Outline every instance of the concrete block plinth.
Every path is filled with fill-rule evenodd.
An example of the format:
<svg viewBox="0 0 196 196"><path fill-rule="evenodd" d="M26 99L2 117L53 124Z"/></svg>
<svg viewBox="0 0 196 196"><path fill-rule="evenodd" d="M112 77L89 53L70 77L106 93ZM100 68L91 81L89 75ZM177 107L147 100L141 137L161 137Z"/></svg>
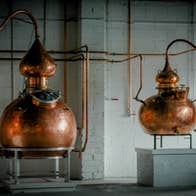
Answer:
<svg viewBox="0 0 196 196"><path fill-rule="evenodd" d="M137 180L138 184L151 186L158 187L162 187L183 186L196 186L196 149L146 149L136 148L137 156Z"/></svg>

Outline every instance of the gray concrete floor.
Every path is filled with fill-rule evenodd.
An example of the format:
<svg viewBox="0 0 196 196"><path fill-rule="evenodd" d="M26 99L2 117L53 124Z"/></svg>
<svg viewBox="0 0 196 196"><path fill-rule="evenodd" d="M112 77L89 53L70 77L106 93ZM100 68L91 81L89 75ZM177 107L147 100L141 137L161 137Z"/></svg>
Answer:
<svg viewBox="0 0 196 196"><path fill-rule="evenodd" d="M76 190L72 191L60 192L55 192L33 193L18 193L13 195L19 196L23 195L24 196L39 196L43 195L52 196L63 196L67 195L72 196L99 196L97 195L106 196L139 196L173 196L196 196L196 187L183 187L161 188L155 188L151 187L139 186L135 183L128 180L100 180L96 181L75 181L76 185ZM11 193L7 192L4 188L0 188L0 196L8 196L12 195Z"/></svg>

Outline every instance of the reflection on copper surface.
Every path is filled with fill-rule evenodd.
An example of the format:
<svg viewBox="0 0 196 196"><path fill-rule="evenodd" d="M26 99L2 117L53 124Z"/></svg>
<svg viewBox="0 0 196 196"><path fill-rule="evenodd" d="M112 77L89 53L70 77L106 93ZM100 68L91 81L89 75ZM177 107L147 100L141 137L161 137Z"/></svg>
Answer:
<svg viewBox="0 0 196 196"><path fill-rule="evenodd" d="M170 43L167 48L166 53L166 61L164 69L156 76L156 81L158 85L157 90L158 88L158 94L150 97L143 101L143 100L138 99L138 95L141 90L142 86L142 76L140 73L140 88L137 93L136 100L141 102L142 104L139 111L139 118L140 122L143 127L145 132L151 134L156 134L160 135L169 134L186 134L190 132L194 127L196 120L196 111L195 107L193 103L188 97L189 88L185 86L178 86L179 78L178 74L172 70L168 57L168 51L170 46L177 41L181 41L185 42L189 44L190 42L186 40L178 39L180 40L175 40ZM191 46L195 47L192 43Z"/></svg>
<svg viewBox="0 0 196 196"><path fill-rule="evenodd" d="M20 72L27 78L24 90L17 99L16 99L5 108L0 121L0 138L1 144L5 147L39 148L68 147L74 147L76 139L76 123L75 118L72 112L62 100L59 92L48 88L48 78L54 74L56 70L56 65L51 57L47 53L38 38L37 25L35 25L36 33L36 38L32 46L20 63ZM47 151L49 152L31 152L33 153L25 152L24 155L58 155L59 153ZM17 11L17 13L27 13L24 11Z"/></svg>
<svg viewBox="0 0 196 196"><path fill-rule="evenodd" d="M11 103L5 110L1 119L1 133L0 131L1 141L2 145L6 147L67 147L74 146L75 142L76 134L76 123L72 112L66 106L63 102L59 100L56 107L51 109L41 108L33 104L30 99L25 98L23 99L19 98ZM18 111L18 107L20 107L23 106L23 110Z"/></svg>

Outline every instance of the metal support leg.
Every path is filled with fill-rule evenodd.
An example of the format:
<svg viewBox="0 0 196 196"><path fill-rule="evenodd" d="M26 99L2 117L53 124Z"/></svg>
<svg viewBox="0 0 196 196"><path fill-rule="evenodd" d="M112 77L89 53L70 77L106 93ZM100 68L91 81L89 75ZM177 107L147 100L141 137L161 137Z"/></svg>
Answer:
<svg viewBox="0 0 196 196"><path fill-rule="evenodd" d="M154 149L156 149L156 134L154 134Z"/></svg>
<svg viewBox="0 0 196 196"><path fill-rule="evenodd" d="M14 183L16 184L20 183L18 182L18 178L20 174L20 160L18 158L18 152L16 151L14 151Z"/></svg>
<svg viewBox="0 0 196 196"><path fill-rule="evenodd" d="M154 149L157 149L157 143L156 139L157 141L157 136L160 136L160 146L162 149L163 145L163 136L174 136L172 137L181 136L188 136L183 138L188 139L189 139L190 143L190 149L192 149L192 134L170 134L158 135L154 134L153 137L154 135Z"/></svg>
<svg viewBox="0 0 196 196"><path fill-rule="evenodd" d="M56 158L55 161L55 175L56 179L59 178L59 172L60 174L59 165L59 158Z"/></svg>
<svg viewBox="0 0 196 196"><path fill-rule="evenodd" d="M190 149L192 149L192 134L188 135L190 136Z"/></svg>
<svg viewBox="0 0 196 196"><path fill-rule="evenodd" d="M162 149L163 145L163 136L161 134L160 139L160 146Z"/></svg>
<svg viewBox="0 0 196 196"><path fill-rule="evenodd" d="M8 172L10 183L12 183L13 179L13 160L11 159L9 159L9 171Z"/></svg>
<svg viewBox="0 0 196 196"><path fill-rule="evenodd" d="M65 164L65 182L69 182L70 181L70 153L71 151L69 150L67 151L67 165ZM66 169L67 169L67 172L66 172ZM68 166L66 167L66 166Z"/></svg>

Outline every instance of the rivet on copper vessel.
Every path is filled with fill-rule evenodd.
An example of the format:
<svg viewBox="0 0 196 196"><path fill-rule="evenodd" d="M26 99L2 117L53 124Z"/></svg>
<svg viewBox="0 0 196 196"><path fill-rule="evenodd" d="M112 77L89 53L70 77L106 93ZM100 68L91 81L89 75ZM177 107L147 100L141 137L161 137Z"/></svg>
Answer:
<svg viewBox="0 0 196 196"><path fill-rule="evenodd" d="M168 46L166 50L166 61L165 65L163 69L156 77L156 81L158 85L157 90L158 90L158 94L150 97L143 101L138 98L139 92L141 92L142 84L139 90L135 99L141 102L142 104L139 111L139 118L140 122L146 133L151 134L163 135L166 134L186 134L193 130L196 120L196 111L195 107L193 103L188 97L189 87L182 85L179 86L178 83L180 79L177 73L173 71L169 62L169 56L168 52L170 47L177 42L185 42L192 46L192 47L196 48L192 43L186 40L182 39L178 39L171 42ZM140 81L141 85L142 83L142 78L141 76Z"/></svg>

